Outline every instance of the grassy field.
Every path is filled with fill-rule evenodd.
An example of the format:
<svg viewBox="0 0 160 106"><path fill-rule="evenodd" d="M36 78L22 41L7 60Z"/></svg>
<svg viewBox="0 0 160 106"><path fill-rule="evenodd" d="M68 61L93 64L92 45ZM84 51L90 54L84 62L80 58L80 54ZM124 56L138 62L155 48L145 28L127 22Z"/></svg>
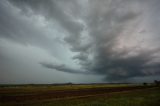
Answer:
<svg viewBox="0 0 160 106"><path fill-rule="evenodd" d="M96 96L92 97L82 98L64 100L54 101L43 102L39 104L34 104L37 105L56 106L160 106L160 89L158 88L149 88L151 89L140 90L130 91L114 93L103 95Z"/></svg>
<svg viewBox="0 0 160 106"><path fill-rule="evenodd" d="M148 86L131 85L125 84L117 84L119 85L113 84L105 85L72 85L52 86L30 86L32 85L24 86L19 86L1 87L0 90L0 106L9 106L7 105L14 106L20 105L31 106L160 106L160 87Z"/></svg>

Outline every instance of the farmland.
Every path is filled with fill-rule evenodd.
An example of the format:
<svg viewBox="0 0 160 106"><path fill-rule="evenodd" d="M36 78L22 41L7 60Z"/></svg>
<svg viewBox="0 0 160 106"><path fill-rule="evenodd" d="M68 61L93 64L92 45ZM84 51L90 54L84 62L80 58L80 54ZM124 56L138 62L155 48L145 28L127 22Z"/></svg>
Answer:
<svg viewBox="0 0 160 106"><path fill-rule="evenodd" d="M158 106L160 102L160 88L152 85L145 86L133 84L98 84L78 85L74 85L70 84L72 85L57 85L59 86L51 85L38 85L10 86L4 87L6 86L4 86L0 88L0 105L4 106L11 105L9 106L26 105L40 106L38 105L47 106L76 106L74 105L81 106L152 106Z"/></svg>

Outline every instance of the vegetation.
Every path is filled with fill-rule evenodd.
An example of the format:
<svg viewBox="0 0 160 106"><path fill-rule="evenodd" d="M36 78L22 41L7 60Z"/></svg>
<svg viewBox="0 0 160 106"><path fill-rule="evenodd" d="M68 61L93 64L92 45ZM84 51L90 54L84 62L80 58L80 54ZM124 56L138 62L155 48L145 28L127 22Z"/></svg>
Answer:
<svg viewBox="0 0 160 106"><path fill-rule="evenodd" d="M139 90L127 92L113 93L109 95L98 96L94 97L85 98L77 99L59 100L60 101L50 101L38 104L40 106L40 105L53 106L160 106L160 89L158 88L153 88L151 89ZM37 105L36 103L35 105Z"/></svg>
<svg viewBox="0 0 160 106"><path fill-rule="evenodd" d="M160 106L160 87L148 85L149 86L143 86L143 84L139 85L117 84L104 84L78 85L74 85L70 84L72 85L46 86L43 85L39 86L32 85L18 86L14 86L4 87L0 88L0 106L9 106L7 105L14 106L20 105L31 106Z"/></svg>
<svg viewBox="0 0 160 106"><path fill-rule="evenodd" d="M156 86L160 86L160 81L155 80L154 82Z"/></svg>

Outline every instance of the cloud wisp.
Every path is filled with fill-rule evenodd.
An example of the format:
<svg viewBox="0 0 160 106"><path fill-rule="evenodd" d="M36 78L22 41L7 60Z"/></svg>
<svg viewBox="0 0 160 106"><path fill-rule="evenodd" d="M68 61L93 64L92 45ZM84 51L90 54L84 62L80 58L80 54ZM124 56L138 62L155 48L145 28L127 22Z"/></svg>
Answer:
<svg viewBox="0 0 160 106"><path fill-rule="evenodd" d="M91 74L91 72L87 71L89 72L85 71L79 70L72 68L66 66L66 65L63 64L59 65L61 64L57 64L42 62L44 63L41 62L40 64L44 67L51 69L53 69L64 72L75 74Z"/></svg>

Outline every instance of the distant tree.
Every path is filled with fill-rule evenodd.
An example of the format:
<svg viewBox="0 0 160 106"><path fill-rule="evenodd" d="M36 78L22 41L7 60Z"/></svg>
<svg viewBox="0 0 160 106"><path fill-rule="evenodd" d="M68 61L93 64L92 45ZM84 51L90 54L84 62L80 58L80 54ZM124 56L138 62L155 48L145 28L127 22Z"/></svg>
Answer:
<svg viewBox="0 0 160 106"><path fill-rule="evenodd" d="M145 86L149 85L145 82L142 84Z"/></svg>
<svg viewBox="0 0 160 106"><path fill-rule="evenodd" d="M154 80L155 85L158 86L160 85L160 81Z"/></svg>
<svg viewBox="0 0 160 106"><path fill-rule="evenodd" d="M69 85L72 85L74 83L71 82L69 82L65 84Z"/></svg>
<svg viewBox="0 0 160 106"><path fill-rule="evenodd" d="M72 82L68 82L68 83L65 84L71 86L74 84Z"/></svg>

